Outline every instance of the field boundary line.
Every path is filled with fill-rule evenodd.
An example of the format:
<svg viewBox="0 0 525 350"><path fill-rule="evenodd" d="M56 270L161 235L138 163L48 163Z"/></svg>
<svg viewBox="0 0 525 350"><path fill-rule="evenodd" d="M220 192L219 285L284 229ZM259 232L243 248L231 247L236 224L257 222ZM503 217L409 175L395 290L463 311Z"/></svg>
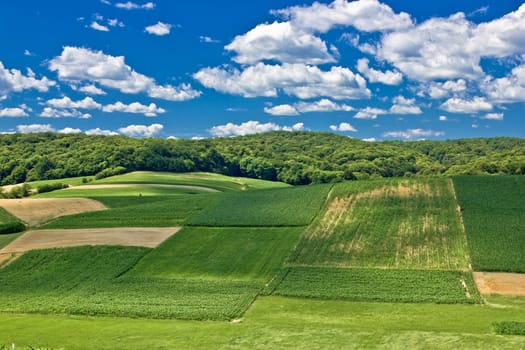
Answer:
<svg viewBox="0 0 525 350"><path fill-rule="evenodd" d="M462 231L462 235L465 243L466 252L467 256L466 256L468 263L468 271L472 272L473 271L472 267L472 263L470 255L470 250L468 242L468 239L461 210L461 207L458 200L453 180L454 179L450 178L448 180L451 191L453 195L453 197L456 203L456 210L459 217L460 226Z"/></svg>

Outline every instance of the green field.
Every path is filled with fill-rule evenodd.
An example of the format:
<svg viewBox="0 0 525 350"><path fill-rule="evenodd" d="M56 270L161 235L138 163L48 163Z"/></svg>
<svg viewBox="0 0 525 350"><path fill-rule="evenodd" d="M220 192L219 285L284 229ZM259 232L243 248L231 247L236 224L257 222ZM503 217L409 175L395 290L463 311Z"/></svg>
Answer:
<svg viewBox="0 0 525 350"><path fill-rule="evenodd" d="M202 190L195 188L169 188L157 187L149 185L137 185L137 187L100 188L100 189L95 188L85 189L81 186L74 188L44 193L32 196L32 198L78 198L87 197L91 198L104 197L148 197L169 196L188 195L204 193L208 193L208 191Z"/></svg>
<svg viewBox="0 0 525 350"><path fill-rule="evenodd" d="M466 230L473 268L479 271L494 271L525 272L525 177L513 176L501 177L479 176L455 177L454 182Z"/></svg>
<svg viewBox="0 0 525 350"><path fill-rule="evenodd" d="M481 299L474 284L471 273L457 271L423 270L396 270L390 269L356 268L304 267L292 267L285 270L281 282L272 287L274 295L311 298L362 301L396 302L411 303L480 303Z"/></svg>
<svg viewBox="0 0 525 350"><path fill-rule="evenodd" d="M227 349L411 348L512 349L523 347L521 332L525 319L525 297L480 296L468 268L472 258L473 268L502 266L509 271L525 266L523 236L525 205L525 179L514 177L424 178L359 181L295 187L273 182L232 178L220 175L137 172L94 181L88 184L137 184L141 187L61 190L38 195L42 197L90 197L102 202L110 209L58 218L40 228L141 227L186 226L155 249L108 246L66 248L30 251L0 270L0 346L82 349L154 348ZM197 189L153 187L146 184L200 186L223 191L218 193L204 193ZM20 235L0 235L0 247ZM466 232L462 228L454 186L461 206Z"/></svg>
<svg viewBox="0 0 525 350"><path fill-rule="evenodd" d="M523 347L523 336L503 336L494 334L493 323L511 320L525 322L525 298L519 306L510 298L489 298L490 302L499 306L475 305L411 304L354 302L274 297L259 298L240 323L142 319L45 315L0 314L0 343L10 347L13 342L18 350L26 346L71 349L151 349L155 348L178 349L313 349L368 349L372 348L405 349L519 349Z"/></svg>
<svg viewBox="0 0 525 350"><path fill-rule="evenodd" d="M131 276L140 276L170 278L182 277L248 280L267 282L278 270L303 231L296 228L214 228L192 227L184 229L173 236L156 249L147 254L130 273Z"/></svg>
<svg viewBox="0 0 525 350"><path fill-rule="evenodd" d="M91 184L158 184L181 185L186 185L207 187L223 191L242 191L252 189L282 188L291 186L281 182L274 182L255 179L231 177L217 174L207 173L172 173L150 172L141 171L143 172L134 172L126 174L114 176L95 181Z"/></svg>
<svg viewBox="0 0 525 350"><path fill-rule="evenodd" d="M326 205L319 217L307 230L291 258L289 263L300 265L337 266L386 267L420 269L458 269L467 268L469 261L465 237L460 224L450 181L446 179L427 179L401 180L395 179L377 181L340 183L334 186Z"/></svg>
<svg viewBox="0 0 525 350"><path fill-rule="evenodd" d="M2 236L3 235L10 234L20 232L26 229L23 223L4 209L0 206L0 241Z"/></svg>
<svg viewBox="0 0 525 350"><path fill-rule="evenodd" d="M78 214L59 218L41 227L43 228L92 228L115 227L163 227L178 226L184 224L187 220L201 211L208 206L213 204L217 199L217 194L201 194L197 195L185 195L166 197L98 197L94 198L110 205L114 209Z"/></svg>
<svg viewBox="0 0 525 350"><path fill-rule="evenodd" d="M216 202L198 215L189 220L188 224L196 226L265 226L273 227L282 226L304 226L309 224L318 212L325 200L331 185L315 185L290 188L254 191L243 193L230 193L220 196Z"/></svg>
<svg viewBox="0 0 525 350"><path fill-rule="evenodd" d="M146 248L114 247L79 247L77 248L38 250L28 252L0 271L0 310L4 312L47 313L59 313L88 315L127 316L155 318L208 319L228 320L237 317L243 313L262 287L261 283L248 281L165 278L128 277L124 274L150 250Z"/></svg>

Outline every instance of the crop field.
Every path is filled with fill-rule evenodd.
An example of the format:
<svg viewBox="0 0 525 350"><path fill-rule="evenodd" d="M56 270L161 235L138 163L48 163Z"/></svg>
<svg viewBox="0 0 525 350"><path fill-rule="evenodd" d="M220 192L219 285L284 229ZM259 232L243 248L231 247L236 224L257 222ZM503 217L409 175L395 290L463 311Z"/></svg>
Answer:
<svg viewBox="0 0 525 350"><path fill-rule="evenodd" d="M96 197L97 200L108 203L114 207L110 210L100 211L80 214L60 218L45 225L41 228L92 228L115 227L162 227L179 226L185 223L187 219L198 213L208 206L213 204L218 199L217 194L201 194L197 195L186 195L167 197Z"/></svg>
<svg viewBox="0 0 525 350"><path fill-rule="evenodd" d="M300 265L381 267L420 269L467 269L469 260L466 245L466 240L461 228L450 181L446 179L428 179L404 180L365 181L336 184L331 192L324 211L313 224L309 226L291 258L289 263Z"/></svg>
<svg viewBox="0 0 525 350"><path fill-rule="evenodd" d="M8 212L4 208L0 207L0 239L1 241L1 236L7 234L16 233L24 230L25 226L21 223L19 219ZM1 242L0 245L1 248Z"/></svg>
<svg viewBox="0 0 525 350"><path fill-rule="evenodd" d="M230 177L222 175L209 173L166 173L140 171L114 176L92 182L95 184L109 184L113 183L122 184L162 184L199 186L213 188L220 191L242 191L252 189L285 188L291 186L281 182L274 182L255 179Z"/></svg>
<svg viewBox="0 0 525 350"><path fill-rule="evenodd" d="M110 228L129 235L144 228L185 227L156 247L86 246L29 251L14 259L10 257L0 265L0 346L84 349L89 338L98 349L137 348L176 348L287 349L397 347L426 348L519 348L524 342L519 332L525 319L525 297L517 297L514 289L507 297L485 293L481 297L469 268L471 262L451 179L441 178L389 179L294 187L277 183L233 178L210 174L179 174L136 172L95 181L71 189L59 190L38 195L42 197L88 197L101 203L108 209L60 217L32 230L26 238L31 241L31 234L44 235L47 229L79 229L102 233ZM469 207L497 213L523 211L525 205L520 199L491 201L486 188L501 186L503 192L522 184L464 185L461 199L471 197ZM0 235L0 248L20 235ZM503 222L516 231L521 216ZM465 218L470 249L472 245L469 229L472 224ZM464 216L469 206L461 204ZM151 243L145 235L140 241Z"/></svg>
<svg viewBox="0 0 525 350"><path fill-rule="evenodd" d="M490 305L378 303L273 297L264 297L257 300L240 323L211 321L203 322L176 320L158 320L135 318L95 317L0 313L0 344L5 344L9 350L14 343L17 349L34 348L75 349L147 349L160 348L183 349L298 349L354 349L381 348L396 349L406 348L433 349L517 349L523 348L523 336L497 335L494 331L494 323L505 322L525 322L525 305L519 306L509 298L489 298ZM490 304L498 304L493 308Z"/></svg>
<svg viewBox="0 0 525 350"><path fill-rule="evenodd" d="M190 227L183 230L175 235L145 256L129 274L135 276L171 278L180 277L235 279L250 280L266 282L274 275L281 266L302 232L301 228L222 228Z"/></svg>
<svg viewBox="0 0 525 350"><path fill-rule="evenodd" d="M471 257L474 270L482 271L525 272L525 221L525 177L513 176L502 177L476 176L468 177L454 177L454 183L466 230Z"/></svg>
<svg viewBox="0 0 525 350"><path fill-rule="evenodd" d="M150 250L146 248L116 247L84 247L61 249L35 250L27 253L0 271L0 310L5 312L52 313L66 313L71 314L127 316L158 318L203 319L231 319L240 315L253 300L262 287L261 283L245 281L224 280L141 278L126 278L123 274Z"/></svg>
<svg viewBox="0 0 525 350"><path fill-rule="evenodd" d="M481 299L478 293L470 273L458 271L423 270L405 270L362 268L297 267L290 267L283 273L282 282L277 281L272 294L284 296L361 301L399 302L410 303L480 303Z"/></svg>
<svg viewBox="0 0 525 350"><path fill-rule="evenodd" d="M262 190L243 193L232 193L224 194L212 205L188 221L188 225L201 226L266 226L270 227L285 226L304 226L309 224L318 212L325 200L331 185L315 185L291 188Z"/></svg>
<svg viewBox="0 0 525 350"><path fill-rule="evenodd" d="M108 186L119 186L117 185L98 185L81 186L34 195L33 198L76 198L87 197L91 198L96 197L137 197L168 196L187 195L204 193L209 192L210 188L203 187L202 189L196 188L160 187L163 185L135 185L131 184L117 187L105 187ZM165 185L166 186L177 186L175 185Z"/></svg>

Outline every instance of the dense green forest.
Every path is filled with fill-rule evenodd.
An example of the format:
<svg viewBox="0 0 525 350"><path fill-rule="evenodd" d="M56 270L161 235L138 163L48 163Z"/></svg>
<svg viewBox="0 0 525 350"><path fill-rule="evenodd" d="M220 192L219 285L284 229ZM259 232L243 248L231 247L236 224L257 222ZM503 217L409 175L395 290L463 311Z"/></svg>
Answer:
<svg viewBox="0 0 525 350"><path fill-rule="evenodd" d="M230 175L281 181L296 185L378 177L392 177L422 175L509 174L525 174L525 139L511 138L466 139L442 141L405 141L366 142L330 133L308 132L272 132L240 137L197 140L136 139L122 136L90 136L82 134L69 135L50 133L20 134L0 134L0 184L5 185L39 180L94 175L100 178L130 171L145 170L178 172L205 171Z"/></svg>

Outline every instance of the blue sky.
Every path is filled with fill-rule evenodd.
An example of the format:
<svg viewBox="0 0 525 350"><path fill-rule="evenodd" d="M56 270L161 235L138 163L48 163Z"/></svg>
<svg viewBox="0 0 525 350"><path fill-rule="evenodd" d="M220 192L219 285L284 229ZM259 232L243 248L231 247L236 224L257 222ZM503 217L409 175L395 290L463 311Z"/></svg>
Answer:
<svg viewBox="0 0 525 350"><path fill-rule="evenodd" d="M521 1L500 0L474 1L339 0L312 2L303 0L211 1L129 1L119 0L49 1L24 0L3 2L0 14L0 133L50 131L66 133L121 134L135 137L196 138L242 135L273 130L299 130L328 131L365 140L404 140L502 136L525 137L525 7Z"/></svg>

